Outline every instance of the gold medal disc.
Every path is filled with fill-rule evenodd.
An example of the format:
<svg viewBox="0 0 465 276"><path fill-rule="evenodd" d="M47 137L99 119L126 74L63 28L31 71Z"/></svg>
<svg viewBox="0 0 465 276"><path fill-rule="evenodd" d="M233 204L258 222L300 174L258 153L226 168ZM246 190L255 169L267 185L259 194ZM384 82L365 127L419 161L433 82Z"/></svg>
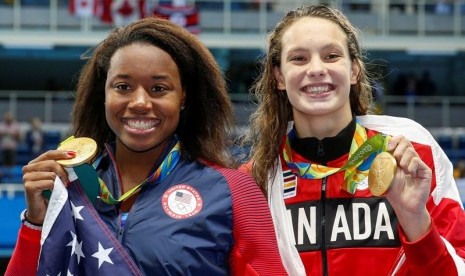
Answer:
<svg viewBox="0 0 465 276"><path fill-rule="evenodd" d="M75 151L76 155L73 159L68 159L56 160L59 164L65 167L72 167L80 165L85 163L91 160L95 155L97 151L97 146L96 142L92 139L87 137L80 137L72 139L66 140L59 145L58 150Z"/></svg>
<svg viewBox="0 0 465 276"><path fill-rule="evenodd" d="M368 184L370 192L375 196L381 196L385 194L389 189L394 179L396 173L397 165L395 158L391 154L386 152L382 152L375 157L369 171L368 180Z"/></svg>

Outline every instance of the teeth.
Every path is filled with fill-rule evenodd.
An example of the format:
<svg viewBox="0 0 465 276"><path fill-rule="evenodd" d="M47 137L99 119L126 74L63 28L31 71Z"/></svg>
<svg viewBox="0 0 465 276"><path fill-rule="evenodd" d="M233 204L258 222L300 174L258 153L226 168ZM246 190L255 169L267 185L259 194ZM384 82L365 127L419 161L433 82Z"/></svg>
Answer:
<svg viewBox="0 0 465 276"><path fill-rule="evenodd" d="M322 86L315 86L309 87L307 88L307 92L313 94L321 94L326 92L330 90L329 85L326 85Z"/></svg>
<svg viewBox="0 0 465 276"><path fill-rule="evenodd" d="M151 120L147 121L148 120L127 120L126 122L129 127L136 129L144 130L152 128L155 124L155 122Z"/></svg>

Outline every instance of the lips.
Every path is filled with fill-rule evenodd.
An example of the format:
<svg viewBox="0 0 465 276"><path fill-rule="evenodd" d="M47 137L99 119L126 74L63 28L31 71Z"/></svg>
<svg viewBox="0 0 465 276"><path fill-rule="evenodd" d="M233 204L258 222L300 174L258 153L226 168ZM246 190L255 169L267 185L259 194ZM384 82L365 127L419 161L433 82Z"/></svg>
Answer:
<svg viewBox="0 0 465 276"><path fill-rule="evenodd" d="M301 90L304 92L310 94L316 95L325 93L330 91L334 89L334 86L329 84L326 84L322 85L310 85L306 86Z"/></svg>
<svg viewBox="0 0 465 276"><path fill-rule="evenodd" d="M123 122L130 128L137 130L147 130L152 128L156 126L159 121L160 120L156 120L150 119L151 120L143 119L124 119Z"/></svg>

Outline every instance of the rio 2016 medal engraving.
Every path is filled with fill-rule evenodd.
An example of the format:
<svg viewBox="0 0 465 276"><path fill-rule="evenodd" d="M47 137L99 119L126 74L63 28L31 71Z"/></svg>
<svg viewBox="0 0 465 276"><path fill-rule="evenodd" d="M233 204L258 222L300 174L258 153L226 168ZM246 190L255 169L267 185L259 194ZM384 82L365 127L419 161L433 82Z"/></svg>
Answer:
<svg viewBox="0 0 465 276"><path fill-rule="evenodd" d="M80 165L85 163L91 160L95 155L97 151L97 146L96 142L92 139L87 137L80 137L76 138L67 139L59 145L58 150L74 151L77 155L73 158L69 159L56 160L59 164L65 167L72 167Z"/></svg>
<svg viewBox="0 0 465 276"><path fill-rule="evenodd" d="M397 165L395 158L391 154L387 152L382 152L375 157L369 171L368 180L368 184L370 192L375 196L381 196L385 194L389 189L394 179L396 173Z"/></svg>

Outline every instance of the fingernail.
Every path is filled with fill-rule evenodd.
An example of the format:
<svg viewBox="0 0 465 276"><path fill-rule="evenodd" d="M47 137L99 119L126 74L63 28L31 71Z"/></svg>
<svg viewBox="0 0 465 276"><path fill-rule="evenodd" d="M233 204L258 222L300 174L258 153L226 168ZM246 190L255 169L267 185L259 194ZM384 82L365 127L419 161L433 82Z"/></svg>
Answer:
<svg viewBox="0 0 465 276"><path fill-rule="evenodd" d="M67 151L67 154L73 157L77 156L76 155L76 152L72 151Z"/></svg>

